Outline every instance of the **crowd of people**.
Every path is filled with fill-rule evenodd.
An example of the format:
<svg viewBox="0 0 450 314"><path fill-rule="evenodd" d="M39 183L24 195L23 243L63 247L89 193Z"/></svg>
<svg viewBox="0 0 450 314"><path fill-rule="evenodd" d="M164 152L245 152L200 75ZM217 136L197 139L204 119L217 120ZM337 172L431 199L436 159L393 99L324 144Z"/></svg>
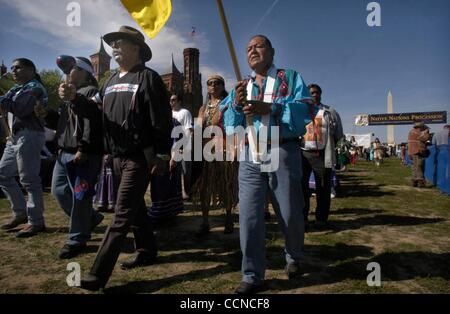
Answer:
<svg viewBox="0 0 450 314"><path fill-rule="evenodd" d="M190 158L178 159L179 155L192 157L194 125L192 114L183 107L182 94L169 94L160 76L144 64L152 58L152 52L139 31L124 25L117 31L103 36L120 68L99 87L90 60L77 56L65 82L59 88L60 106L55 137L58 149L51 179L51 194L70 219L67 241L58 254L61 259L73 258L85 250L93 229L101 223L105 216L93 208L114 209L113 219L107 229L88 275L81 280L81 288L98 291L107 284L117 261L122 244L130 230L134 233L136 256L121 264L122 270L150 265L156 262L158 247L154 232L154 222L179 214L184 208L184 201L191 200L202 212L202 222L196 236L204 236L210 232L209 211L216 207L225 208L224 234L233 232L232 210L239 204L239 233L242 256L242 280L235 293L247 294L258 291L264 283L266 262L265 245L265 219L269 201L272 205L285 237L285 272L290 280L299 274L305 230L327 228L336 169L344 169L348 162L355 166L359 151L354 141L345 141L340 116L335 109L322 103L322 88L316 84L306 85L300 73L293 70L277 68L274 63L275 50L267 36L257 35L249 39L246 54L252 76L237 83L230 93L226 91L224 78L214 74L207 79L208 96L198 115L198 125L202 130L217 125L229 135L238 127L253 127L257 135L266 127L275 126L279 128L279 138L268 132L267 150L278 157L278 167L269 171L263 170L264 162L252 158L250 135L231 147L244 146L245 159L226 161L194 161ZM11 71L17 85L0 98L1 127L5 133L4 150L0 164L0 185L11 205L12 219L0 227L4 230L13 230L25 224L15 235L20 238L34 236L45 230L43 190L40 177L41 155L44 145L47 114L47 93L32 61L22 58L14 60ZM314 223L309 221L311 191L309 187L311 175L314 182L317 204ZM202 148L216 141L221 144L214 146L225 156L229 149L218 135L203 139ZM373 144L373 157L378 166L382 161L381 145L378 139ZM152 203L147 209L144 197L150 184ZM184 131L180 138L172 138L172 130L178 126ZM420 170L420 154L415 153L410 143L410 151ZM188 139L181 149L173 150L182 139ZM27 193L25 199L16 177ZM417 133L417 140L425 139L425 135Z"/></svg>

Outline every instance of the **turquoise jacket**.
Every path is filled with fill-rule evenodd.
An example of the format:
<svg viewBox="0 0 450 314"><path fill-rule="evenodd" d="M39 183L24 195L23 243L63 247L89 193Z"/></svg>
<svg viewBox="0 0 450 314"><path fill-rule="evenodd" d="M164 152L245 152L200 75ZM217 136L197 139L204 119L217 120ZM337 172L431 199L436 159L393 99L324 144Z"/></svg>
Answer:
<svg viewBox="0 0 450 314"><path fill-rule="evenodd" d="M311 122L311 117L315 116L317 110L311 105L311 96L307 87L299 73L293 70L287 70L277 69L276 74L274 90L272 96L272 111L270 117L270 126L280 126L280 138L284 139L289 138L297 138L306 132L305 126ZM222 113L222 122L227 135L233 134L235 127L240 126L246 127L246 120L241 106L236 103L235 98L235 89L220 103L220 109ZM252 100L264 101L264 92L266 88L267 77L263 80L263 89L261 91L255 79L257 75L253 72L251 76L247 81L251 80L253 85L252 94ZM257 132L258 132L261 122L261 116L253 116L253 123ZM275 68L273 64L269 72ZM269 140L270 138L270 129L269 131Z"/></svg>

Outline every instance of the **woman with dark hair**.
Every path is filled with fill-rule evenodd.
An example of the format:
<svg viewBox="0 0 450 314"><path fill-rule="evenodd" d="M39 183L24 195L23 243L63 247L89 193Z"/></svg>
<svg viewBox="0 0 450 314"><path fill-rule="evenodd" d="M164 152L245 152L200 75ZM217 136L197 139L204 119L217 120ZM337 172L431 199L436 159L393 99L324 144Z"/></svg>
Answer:
<svg viewBox="0 0 450 314"><path fill-rule="evenodd" d="M374 157L374 158L376 166L380 166L380 165L383 161L384 154L383 151L383 147L378 138L377 137L373 143Z"/></svg>
<svg viewBox="0 0 450 314"><path fill-rule="evenodd" d="M70 223L68 240L59 253L59 258L64 259L75 257L86 248L86 242L91 238L91 230L103 220L103 216L93 209L93 197L95 193L94 187L100 171L103 151L102 132L101 126L88 119L77 116L69 104L64 102L59 109L60 114L56 136L59 149L59 154L53 172L51 193L60 206L70 218ZM75 57L75 64L69 75L69 81L77 87L77 93L91 98L98 93L98 85L93 75L94 71L91 63L86 57Z"/></svg>
<svg viewBox="0 0 450 314"><path fill-rule="evenodd" d="M193 198L195 206L200 203L202 213L203 221L196 235L201 236L208 234L210 232L209 217L209 211L212 205L219 205L225 208L226 212L226 217L224 233L228 234L233 232L233 224L231 212L238 202L237 189L237 184L238 162L219 161L215 160L211 162L203 161L202 173L193 187ZM198 118L201 124L202 130L210 126L219 124L221 114L219 108L220 103L228 94L225 88L225 83L223 78L217 75L213 75L207 79L208 95L207 103L200 108ZM207 144L210 140L215 140L215 138L204 140L203 146Z"/></svg>
<svg viewBox="0 0 450 314"><path fill-rule="evenodd" d="M0 164L0 185L10 201L13 217L9 222L0 226L4 230L12 230L23 224L28 224L15 235L19 238L30 237L45 230L45 225L43 213L44 207L42 184L39 176L41 161L40 154L45 142L44 121L37 117L33 109L38 103L46 108L48 100L47 93L33 63L30 59L20 58L13 61L11 72L16 85L4 95L0 97L0 111L7 117L10 134ZM20 182L28 194L28 200L26 200L15 178L18 174Z"/></svg>

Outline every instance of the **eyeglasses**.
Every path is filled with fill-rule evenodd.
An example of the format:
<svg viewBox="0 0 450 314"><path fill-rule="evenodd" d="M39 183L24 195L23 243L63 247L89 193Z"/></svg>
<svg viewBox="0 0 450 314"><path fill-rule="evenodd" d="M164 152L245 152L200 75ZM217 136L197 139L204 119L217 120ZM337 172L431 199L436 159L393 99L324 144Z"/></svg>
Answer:
<svg viewBox="0 0 450 314"><path fill-rule="evenodd" d="M223 84L221 81L215 80L211 80L213 81L208 81L207 84L209 86L219 86Z"/></svg>
<svg viewBox="0 0 450 314"><path fill-rule="evenodd" d="M113 41L112 42L111 40L110 45L112 48L121 46L125 43L127 43L127 41L123 39L118 39Z"/></svg>
<svg viewBox="0 0 450 314"><path fill-rule="evenodd" d="M319 95L321 94L317 91L313 91L312 90L311 95Z"/></svg>
<svg viewBox="0 0 450 314"><path fill-rule="evenodd" d="M22 67L20 66L12 66L11 69L11 71L22 69Z"/></svg>

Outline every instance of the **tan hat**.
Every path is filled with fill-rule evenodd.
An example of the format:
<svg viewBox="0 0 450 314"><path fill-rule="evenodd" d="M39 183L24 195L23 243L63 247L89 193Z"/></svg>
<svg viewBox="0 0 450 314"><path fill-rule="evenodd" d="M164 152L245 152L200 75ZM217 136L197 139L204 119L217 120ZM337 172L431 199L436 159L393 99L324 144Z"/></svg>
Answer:
<svg viewBox="0 0 450 314"><path fill-rule="evenodd" d="M421 128L425 127L425 126L424 122L415 122L414 127L415 128Z"/></svg>
<svg viewBox="0 0 450 314"><path fill-rule="evenodd" d="M149 46L145 42L145 38L143 34L134 28L127 26L121 26L118 32L112 32L105 35L104 34L103 38L110 47L112 42L118 39L127 39L140 46L144 60L142 61L147 62L152 58L152 52Z"/></svg>
<svg viewBox="0 0 450 314"><path fill-rule="evenodd" d="M219 75L212 75L207 79L207 83L208 82L212 80L216 80L221 81L225 86L225 83L224 78Z"/></svg>

